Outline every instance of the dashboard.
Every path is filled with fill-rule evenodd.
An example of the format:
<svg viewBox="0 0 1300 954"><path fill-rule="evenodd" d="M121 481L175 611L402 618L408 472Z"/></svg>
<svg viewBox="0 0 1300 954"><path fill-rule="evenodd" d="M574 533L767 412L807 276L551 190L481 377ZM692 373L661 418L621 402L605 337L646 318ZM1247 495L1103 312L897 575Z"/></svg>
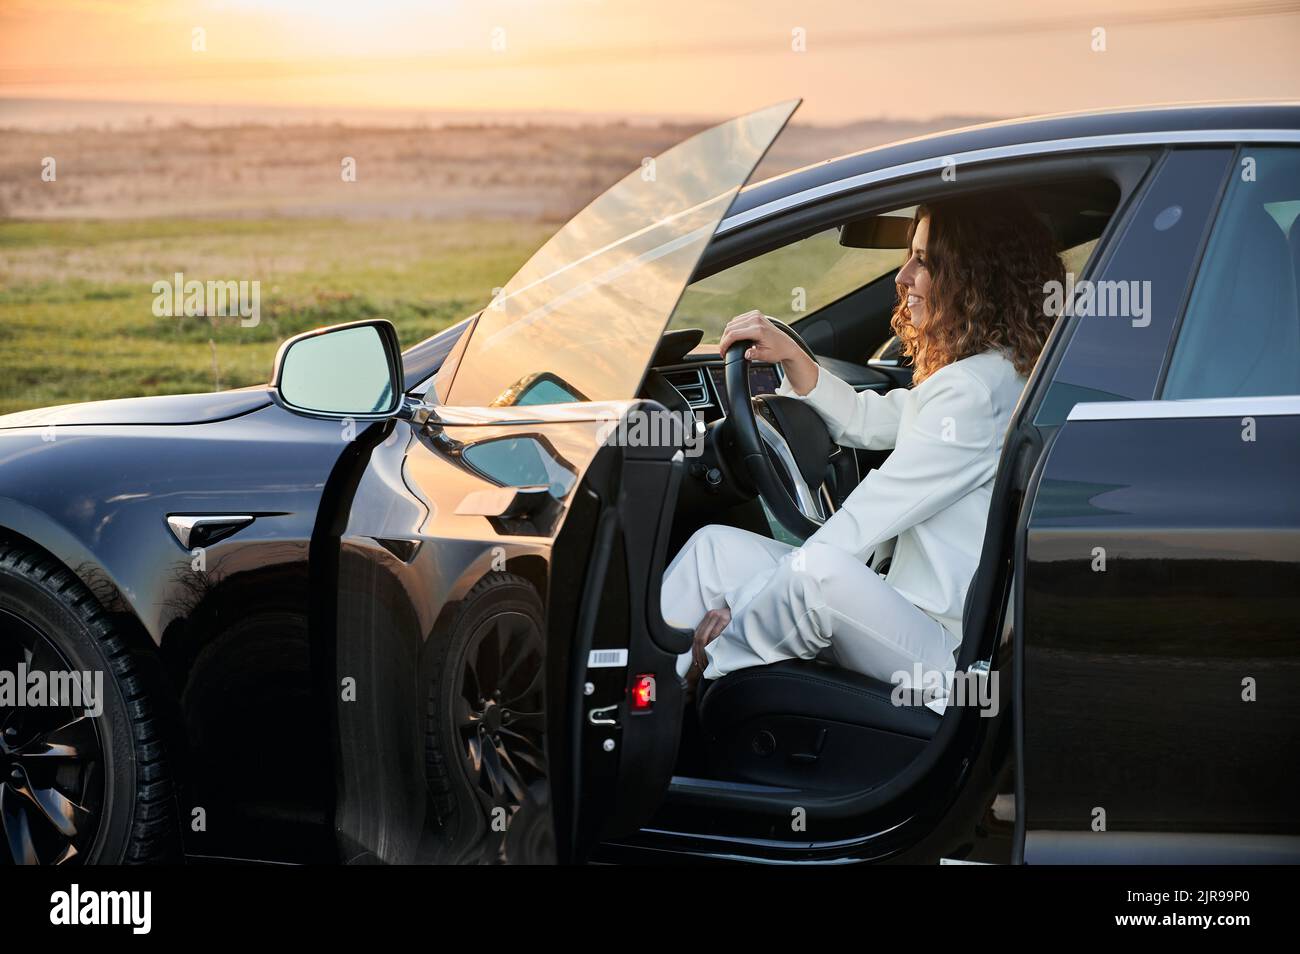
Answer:
<svg viewBox="0 0 1300 954"><path fill-rule="evenodd" d="M708 424L726 417L728 410L726 403L725 370L721 361L707 363L701 362L658 369L664 377L682 396L698 418ZM784 378L778 364L752 363L749 369L750 393L754 395L775 393Z"/></svg>
<svg viewBox="0 0 1300 954"><path fill-rule="evenodd" d="M661 385L664 381L690 408L697 420L710 424L725 419L728 413L726 402L725 367L721 355L698 351L704 333L698 329L676 329L665 332L650 365ZM910 385L911 371L897 360L885 360L884 346L864 365L824 355L817 355L816 360L821 367L850 384L858 391L871 390L883 393L895 387ZM775 393L783 381L783 369L776 363L754 362L749 365L749 392L754 396ZM669 399L663 403L676 403L669 395L660 394Z"/></svg>

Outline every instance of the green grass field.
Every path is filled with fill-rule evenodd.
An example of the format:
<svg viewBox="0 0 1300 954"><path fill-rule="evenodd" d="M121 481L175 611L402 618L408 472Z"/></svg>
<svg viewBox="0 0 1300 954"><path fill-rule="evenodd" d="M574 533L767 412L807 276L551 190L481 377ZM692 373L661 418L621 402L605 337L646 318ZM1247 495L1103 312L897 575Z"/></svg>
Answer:
<svg viewBox="0 0 1300 954"><path fill-rule="evenodd" d="M554 230L554 225L492 222L358 221L283 218L266 220L134 220L0 223L0 413L56 404L141 395L219 390L266 382L278 343L291 334L318 326L371 317L392 319L406 347L478 310ZM154 317L152 283L171 280L178 271L188 280L260 281L260 323L247 328L236 318Z"/></svg>

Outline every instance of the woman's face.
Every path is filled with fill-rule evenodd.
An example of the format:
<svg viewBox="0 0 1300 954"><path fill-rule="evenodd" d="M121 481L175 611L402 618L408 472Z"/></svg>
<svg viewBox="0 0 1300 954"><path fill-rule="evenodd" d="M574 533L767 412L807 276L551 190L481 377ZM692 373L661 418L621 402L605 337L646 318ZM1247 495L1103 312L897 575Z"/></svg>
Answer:
<svg viewBox="0 0 1300 954"><path fill-rule="evenodd" d="M926 249L930 219L928 215L921 218L916 224L910 248L910 256L897 275L896 282L903 290L907 311L912 325L918 328L922 327L927 317L931 280Z"/></svg>

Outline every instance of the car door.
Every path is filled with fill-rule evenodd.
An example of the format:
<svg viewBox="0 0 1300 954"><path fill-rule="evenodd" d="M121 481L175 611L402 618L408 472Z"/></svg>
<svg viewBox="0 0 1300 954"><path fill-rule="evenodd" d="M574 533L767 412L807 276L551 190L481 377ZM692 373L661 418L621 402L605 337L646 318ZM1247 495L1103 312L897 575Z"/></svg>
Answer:
<svg viewBox="0 0 1300 954"><path fill-rule="evenodd" d="M674 306L730 202L798 104L784 103L709 129L643 165L587 207L543 246L478 316L447 357L413 421L384 422L359 435L351 463L342 465L334 526L323 530L324 550L337 554L337 586L322 614L336 625L326 662L339 755L335 830L345 859L390 861L574 860L602 833L637 826L654 808L671 775L683 702L672 665L686 638L666 630L658 611L657 585L682 458L680 433L658 439L635 427L665 410L635 396ZM462 661L454 657L467 611L483 603L485 587L511 591L493 633L465 638L476 647ZM533 701L517 711L494 707L482 687L519 678L520 667L537 667L524 690ZM540 648L532 649L528 606L535 599L545 616Z"/></svg>
<svg viewBox="0 0 1300 954"><path fill-rule="evenodd" d="M1099 279L1148 282L1142 314L1079 317L1036 423L1054 433L1031 484L1018 555L1017 672L1019 680L1017 853L1026 862L1295 860L1300 813L1295 796L1300 749L1300 330L1296 306L1300 154L1294 147L1259 146L1171 151L1126 224Z"/></svg>

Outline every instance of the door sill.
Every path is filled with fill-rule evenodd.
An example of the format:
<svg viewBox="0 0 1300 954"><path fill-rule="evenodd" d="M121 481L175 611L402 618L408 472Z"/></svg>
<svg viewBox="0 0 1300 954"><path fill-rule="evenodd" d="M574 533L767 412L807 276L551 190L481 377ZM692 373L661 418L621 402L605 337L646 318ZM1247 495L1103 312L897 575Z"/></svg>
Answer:
<svg viewBox="0 0 1300 954"><path fill-rule="evenodd" d="M778 796L786 796L803 793L803 789L788 787L767 785L674 775L671 779L668 791L669 798L676 794L695 796L702 795L725 796L729 794L760 794Z"/></svg>

